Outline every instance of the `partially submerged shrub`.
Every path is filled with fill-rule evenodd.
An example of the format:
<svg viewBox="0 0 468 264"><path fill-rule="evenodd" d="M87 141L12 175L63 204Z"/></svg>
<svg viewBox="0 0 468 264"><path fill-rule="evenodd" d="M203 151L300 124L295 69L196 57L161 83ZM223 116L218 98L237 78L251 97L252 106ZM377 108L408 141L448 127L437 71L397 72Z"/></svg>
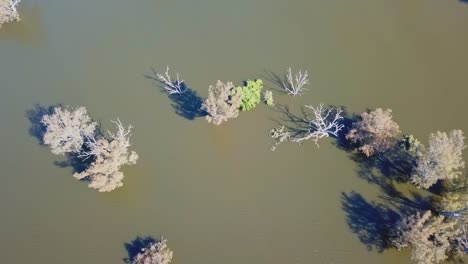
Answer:
<svg viewBox="0 0 468 264"><path fill-rule="evenodd" d="M135 164L139 156L133 151L129 151L130 144L129 140L131 133L131 126L125 129L119 119L118 121L113 121L116 125L118 130L117 133L113 134L109 132L110 139L108 139L101 137L97 139L93 138L89 138L86 143L87 149L80 156L84 158L93 158L94 160L85 171L73 174L76 179L85 179L90 180L89 187L96 189L100 192L109 192L123 185L122 181L125 175L120 170L121 166L126 165Z"/></svg>
<svg viewBox="0 0 468 264"><path fill-rule="evenodd" d="M456 221L440 216L436 216L432 215L431 211L427 211L423 214L417 213L401 220L393 231L392 238L392 244L400 250L410 245L412 246L412 252L411 256L413 260L420 264L425 264L438 263L448 258L456 248L453 246L460 233L461 230L456 228Z"/></svg>
<svg viewBox="0 0 468 264"><path fill-rule="evenodd" d="M272 91L268 90L265 90L263 94L263 100L267 105L271 107L274 106L274 102L273 95Z"/></svg>
<svg viewBox="0 0 468 264"><path fill-rule="evenodd" d="M2 24L7 23L13 21L20 21L20 17L16 7L19 4L20 0L0 0L0 29L2 26Z"/></svg>
<svg viewBox="0 0 468 264"><path fill-rule="evenodd" d="M361 114L361 120L354 123L352 128L345 137L353 143L359 144L358 150L367 156L371 156L375 153L385 151L392 147L396 142L396 137L400 132L398 124L392 120L392 110L388 109L384 111L380 108L370 112L365 112Z"/></svg>
<svg viewBox="0 0 468 264"><path fill-rule="evenodd" d="M137 254L131 263L134 264L169 264L172 260L173 256L173 252L167 247L167 240L162 238L160 242L151 243L151 244L145 248L142 248L140 253Z"/></svg>
<svg viewBox="0 0 468 264"><path fill-rule="evenodd" d="M85 107L79 107L73 110L55 106L53 114L43 116L41 123L43 123L46 129L43 139L44 144L50 145L51 152L58 155L62 155L68 153L79 153L84 143L84 138L93 138L97 123L92 121L88 115Z"/></svg>
<svg viewBox="0 0 468 264"><path fill-rule="evenodd" d="M460 130L452 130L449 134L442 132L438 132L430 135L428 147L420 154L416 162L417 164L415 171L410 180L419 187L429 188L439 180L454 180L460 176L465 165L462 156L462 152L465 147L463 132Z"/></svg>
<svg viewBox="0 0 468 264"><path fill-rule="evenodd" d="M405 134L399 143L400 148L405 151L412 155L417 155L421 151L424 146L420 143L418 139L416 139L413 135L409 134Z"/></svg>
<svg viewBox="0 0 468 264"><path fill-rule="evenodd" d="M206 117L207 121L216 125L218 125L227 120L238 116L241 98L241 94L232 92L234 87L232 82L224 83L218 80L216 86L209 86L209 93L208 97L202 105L202 109L206 111L208 114Z"/></svg>
<svg viewBox="0 0 468 264"><path fill-rule="evenodd" d="M234 89L233 93L236 94L240 94L241 96L240 109L243 111L247 111L253 108L259 104L261 99L261 91L263 87L263 81L259 79L257 80L247 80L244 86L238 86Z"/></svg>

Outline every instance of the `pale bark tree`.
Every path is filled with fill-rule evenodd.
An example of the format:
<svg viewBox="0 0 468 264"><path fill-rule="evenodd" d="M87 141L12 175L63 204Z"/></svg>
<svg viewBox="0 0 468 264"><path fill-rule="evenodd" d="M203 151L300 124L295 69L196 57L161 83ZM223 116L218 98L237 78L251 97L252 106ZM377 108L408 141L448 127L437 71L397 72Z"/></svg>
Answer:
<svg viewBox="0 0 468 264"><path fill-rule="evenodd" d="M125 175L120 170L123 165L135 164L138 158L136 152L129 150L130 144L129 139L131 135L131 126L125 129L119 119L116 121L111 121L117 126L117 130L116 134L108 132L110 139L102 137L97 139L93 137L89 138L86 142L86 149L78 156L84 159L92 158L94 160L85 171L75 173L74 177L78 179L85 179L89 180L89 187L97 190L100 192L109 192L123 185L122 181Z"/></svg>
<svg viewBox="0 0 468 264"><path fill-rule="evenodd" d="M85 107L79 107L70 110L66 108L59 107L55 107L53 114L43 116L41 122L47 128L43 138L44 144L49 145L52 153L60 155L68 153L79 153L84 143L85 138L93 137L96 129L97 123L92 121L92 120L88 115Z"/></svg>
<svg viewBox="0 0 468 264"><path fill-rule="evenodd" d="M17 5L19 4L20 0L0 0L0 29L2 26L2 24L7 23L13 21L20 21L20 17L18 12L17 9Z"/></svg>
<svg viewBox="0 0 468 264"><path fill-rule="evenodd" d="M169 72L170 68L167 65L166 71L163 75L159 73L155 72L155 74L157 78L162 85L164 85L164 89L170 94L182 94L186 91L186 87L184 83L184 80L180 80L179 75L179 73L176 74L176 78L177 79L173 80Z"/></svg>
<svg viewBox="0 0 468 264"><path fill-rule="evenodd" d="M343 118L341 114L343 112L341 108L325 108L323 104L316 107L309 105L304 106L313 111L314 118L310 119L306 117L300 122L307 124L307 128L303 130L302 128L296 129L296 131L287 131L284 126L270 130L270 137L276 140L275 145L271 147L271 150L275 150L278 145L288 140L297 143L301 143L310 139L319 147L318 141L323 138L332 135L337 137L339 132L344 128L344 125L339 122Z"/></svg>
<svg viewBox="0 0 468 264"><path fill-rule="evenodd" d="M465 166L462 155L465 148L463 132L460 130L452 130L449 134L442 132L436 132L435 134L431 134L429 140L429 146L419 154L419 156L416 162L417 164L415 171L411 178L412 182L419 187L428 188L440 180L453 180L457 178L462 174L462 170Z"/></svg>
<svg viewBox="0 0 468 264"><path fill-rule="evenodd" d="M391 148L397 142L396 138L400 132L398 124L392 120L392 109L382 110L380 107L375 110L370 112L365 112L361 114L361 120L354 123L352 128L345 137L353 143L359 144L358 150L367 156L371 156L377 152L383 152Z"/></svg>
<svg viewBox="0 0 468 264"><path fill-rule="evenodd" d="M233 93L234 84L231 82L224 83L218 80L216 86L209 86L209 93L208 97L202 105L202 109L208 113L206 120L211 123L218 125L228 120L228 119L237 117L239 113L239 109L241 101L241 93Z"/></svg>
<svg viewBox="0 0 468 264"><path fill-rule="evenodd" d="M290 67L289 67L286 74L285 78L286 79L281 82L283 87L287 93L294 96L298 95L302 95L305 91L306 90L308 90L304 87L309 84L308 71L302 72L301 68L297 73L295 73L293 78L292 68Z"/></svg>
<svg viewBox="0 0 468 264"><path fill-rule="evenodd" d="M293 142L300 143L307 140L312 139L318 147L318 141L323 138L332 135L337 137L339 132L343 129L344 125L339 123L342 118L342 108L324 108L324 105L321 103L318 107L314 107L310 105L306 105L305 107L312 110L314 114L314 119L310 120L306 120L309 125L308 131L302 136L296 137L292 139Z"/></svg>
<svg viewBox="0 0 468 264"><path fill-rule="evenodd" d="M137 254L131 264L169 264L172 260L173 256L173 252L168 248L166 239L162 238L160 242L152 243L145 248L141 249L141 252Z"/></svg>

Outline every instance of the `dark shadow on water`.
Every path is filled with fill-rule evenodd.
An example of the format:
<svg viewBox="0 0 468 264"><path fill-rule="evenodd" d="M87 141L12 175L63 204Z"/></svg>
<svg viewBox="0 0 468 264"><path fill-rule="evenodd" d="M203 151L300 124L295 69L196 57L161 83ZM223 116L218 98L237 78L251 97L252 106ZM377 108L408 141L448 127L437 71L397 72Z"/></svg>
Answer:
<svg viewBox="0 0 468 264"><path fill-rule="evenodd" d="M340 109L343 111L341 115L342 115L343 119L340 120L340 124L342 124L345 126L343 128L335 139L334 144L338 149L348 152L350 152L354 151L357 147L357 145L353 143L346 139L346 136L351 129L354 122L358 121L360 120L360 116L353 113L350 113L346 106L334 106L332 105L328 107L338 108L342 108Z"/></svg>
<svg viewBox="0 0 468 264"><path fill-rule="evenodd" d="M268 70L264 70L264 72L261 76L261 78L269 82L269 86L266 82L266 86L267 86L271 89L281 93L283 94L287 94L287 93L283 87L283 83L286 77L284 76L286 75L279 75L276 73L272 71Z"/></svg>
<svg viewBox="0 0 468 264"><path fill-rule="evenodd" d="M124 246L126 250L128 255L127 257L122 260L127 264L131 264L135 257L140 253L143 248L145 248L151 244L155 243L158 241L153 238L148 236L149 237L138 237L132 241L128 243L124 243Z"/></svg>
<svg viewBox="0 0 468 264"><path fill-rule="evenodd" d="M46 115L54 114L53 113L54 108L59 106L61 105L48 106L44 106L37 104L33 106L33 108L26 111L25 115L28 119L30 123L30 127L28 131L30 135L31 136L36 138L41 145L43 144L43 138L46 131L46 127L41 123L42 118Z"/></svg>
<svg viewBox="0 0 468 264"><path fill-rule="evenodd" d="M156 77L156 72L153 68L151 74L145 74L144 77L153 81L159 88L162 93L167 94L169 99L171 100L171 104L174 109L176 114L188 120L193 120L199 117L203 117L207 115L206 111L202 110L202 106L204 99L199 96L197 92L186 85L185 82L181 84L184 86L184 92L181 94L168 94L164 88L164 84Z"/></svg>
<svg viewBox="0 0 468 264"><path fill-rule="evenodd" d="M301 113L297 114L293 113L287 105L282 105L278 104L273 107L274 111L280 114L280 118L272 120L277 123L278 126L283 126L290 132L292 137L299 137L305 135L309 130L309 124L308 120L310 115L304 107L301 108Z"/></svg>
<svg viewBox="0 0 468 264"><path fill-rule="evenodd" d="M400 217L400 214L384 205L373 202L369 202L356 192L351 192L350 194L342 193L342 207L346 214L346 220L348 225L352 232L356 234L361 242L371 251L374 250L378 252L381 252L390 247L389 236L389 229L390 231Z"/></svg>

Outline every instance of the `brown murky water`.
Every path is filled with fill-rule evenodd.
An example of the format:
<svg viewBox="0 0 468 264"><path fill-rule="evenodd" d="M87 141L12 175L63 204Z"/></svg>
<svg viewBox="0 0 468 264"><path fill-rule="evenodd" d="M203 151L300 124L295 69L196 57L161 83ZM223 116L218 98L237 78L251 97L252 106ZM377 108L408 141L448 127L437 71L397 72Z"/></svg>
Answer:
<svg viewBox="0 0 468 264"><path fill-rule="evenodd" d="M188 85L202 96L206 96L208 86L219 79L237 82L250 78L263 78L267 72L282 73L289 66L307 68L312 76L312 85L305 96L292 98L275 92L276 103L289 105L297 114L301 105L321 103L343 105L354 112L376 107L393 108L395 118L405 132L413 133L424 141L430 132L458 128L468 132L466 101L468 94L468 33L468 5L455 0L358 0L354 1L296 0L217 1L204 0L78 1L24 0L21 10L23 22L4 26L0 31L0 120L1 124L0 253L3 263L120 263L128 255L123 245L138 236L167 237L175 254L174 263L205 264L263 263L278 264L342 263L347 264L374 263L410 263L408 252L388 250L381 253L373 247L380 240L372 234L373 223L359 222L372 206L371 201L382 202L380 189L359 177L356 171L359 166L327 139L317 149L313 143L281 146L276 152L269 151L268 131L282 115L264 104L219 127L214 127L201 118L189 120L175 113L170 100L145 77L152 65L162 70L167 63L182 74ZM53 164L59 159L27 132L30 124L24 113L36 104L48 105L57 104L86 106L91 115L109 128L108 120L116 117L135 126L133 144L141 159L136 166L125 168L124 188L108 194L98 193L73 179L71 168L61 168ZM353 227L359 234L352 232L347 222L350 218L356 220Z"/></svg>

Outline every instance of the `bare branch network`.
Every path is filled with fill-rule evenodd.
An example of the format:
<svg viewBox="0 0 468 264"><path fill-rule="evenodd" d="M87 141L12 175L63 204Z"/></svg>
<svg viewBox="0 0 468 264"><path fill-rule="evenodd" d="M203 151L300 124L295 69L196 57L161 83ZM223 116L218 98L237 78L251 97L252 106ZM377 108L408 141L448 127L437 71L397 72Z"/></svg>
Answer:
<svg viewBox="0 0 468 264"><path fill-rule="evenodd" d="M319 148L318 140L331 135L337 137L339 132L344 128L344 124L340 124L340 120L343 119L342 114L342 108L326 108L322 102L317 108L307 104L305 107L312 110L315 117L311 120L306 119L304 120L308 125L307 130L302 133L292 133L289 131L284 131L285 127L275 128L270 131L270 137L276 139L275 145L270 150L275 150L277 145L290 139L292 142L301 143L307 140L312 139Z"/></svg>
<svg viewBox="0 0 468 264"><path fill-rule="evenodd" d="M306 105L305 107L312 110L316 119L309 120L309 130L304 136L291 139L293 142L300 143L306 140L312 139L318 147L318 142L321 138L325 137L329 137L331 135L338 136L338 132L344 128L344 125L339 123L339 120L344 118L340 115L343 112L341 108L336 108L336 111L334 108L325 108L322 102L318 107L314 107L310 105ZM331 118L331 113L335 110L335 114L332 120Z"/></svg>
<svg viewBox="0 0 468 264"><path fill-rule="evenodd" d="M167 66L165 74L163 75L159 73L155 72L157 79L164 85L164 89L170 94L181 94L185 92L186 91L186 87L184 84L184 80L180 80L179 75L179 73L176 74L176 79L172 81L172 78L169 72L170 68Z"/></svg>
<svg viewBox="0 0 468 264"><path fill-rule="evenodd" d="M308 84L309 84L308 73L307 71L302 72L301 68L293 77L293 76L291 67L289 67L285 78L287 80L283 80L282 83L283 88L285 89L287 93L294 96L298 95L302 95L306 89L304 86Z"/></svg>

